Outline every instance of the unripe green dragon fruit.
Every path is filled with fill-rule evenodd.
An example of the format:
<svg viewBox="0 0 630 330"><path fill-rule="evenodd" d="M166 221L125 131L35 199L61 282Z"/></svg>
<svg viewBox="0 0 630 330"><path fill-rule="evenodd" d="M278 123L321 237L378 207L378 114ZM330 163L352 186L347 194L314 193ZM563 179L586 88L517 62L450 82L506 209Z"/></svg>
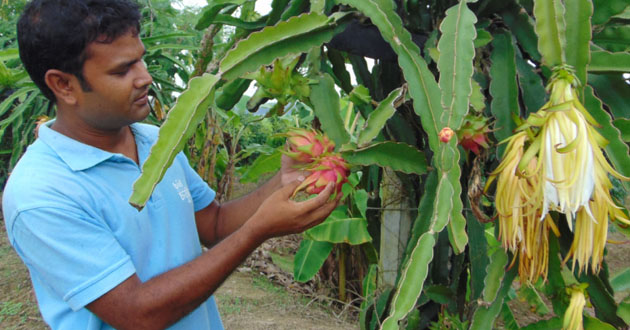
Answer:
<svg viewBox="0 0 630 330"><path fill-rule="evenodd" d="M318 194L331 182L335 182L335 190L331 198L334 198L341 190L344 183L348 181L347 178L349 174L349 167L345 160L338 154L328 154L318 159L311 167L306 169L311 173L295 191L294 195L299 191L303 189L310 194Z"/></svg>
<svg viewBox="0 0 630 330"><path fill-rule="evenodd" d="M488 148L488 134L491 130L487 118L481 115L469 114L464 118L464 122L457 133L459 144L466 150L471 151L477 155L480 153L480 148Z"/></svg>
<svg viewBox="0 0 630 330"><path fill-rule="evenodd" d="M312 162L319 157L325 154L333 153L335 146L335 144L324 135L313 130L300 129L296 129L292 129L287 133L288 149L285 154L299 162L306 163Z"/></svg>

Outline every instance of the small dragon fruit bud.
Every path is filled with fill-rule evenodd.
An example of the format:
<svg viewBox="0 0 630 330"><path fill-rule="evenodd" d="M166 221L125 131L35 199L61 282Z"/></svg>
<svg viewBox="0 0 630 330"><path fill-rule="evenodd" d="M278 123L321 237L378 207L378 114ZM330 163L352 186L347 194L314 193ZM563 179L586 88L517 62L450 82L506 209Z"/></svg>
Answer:
<svg viewBox="0 0 630 330"><path fill-rule="evenodd" d="M464 149L471 151L478 155L480 152L480 148L489 148L487 135L491 130L487 118L480 115L473 115L469 114L464 118L464 122L457 133L459 142Z"/></svg>
<svg viewBox="0 0 630 330"><path fill-rule="evenodd" d="M309 163L315 159L323 155L334 151L335 144L327 138L328 137L314 130L296 129L291 129L287 135L288 147L289 150L285 153L290 157L298 161L298 162Z"/></svg>
<svg viewBox="0 0 630 330"><path fill-rule="evenodd" d="M449 127L444 127L438 134L438 136L441 142L448 143L454 134L454 131Z"/></svg>
<svg viewBox="0 0 630 330"><path fill-rule="evenodd" d="M347 178L349 174L349 167L345 160L338 155L333 154L324 156L311 168L307 169L311 174L303 181L301 185L297 187L293 194L294 195L298 192L303 189L310 194L318 194L331 182L336 182L335 191L332 196L336 196L341 190L344 183L348 181Z"/></svg>

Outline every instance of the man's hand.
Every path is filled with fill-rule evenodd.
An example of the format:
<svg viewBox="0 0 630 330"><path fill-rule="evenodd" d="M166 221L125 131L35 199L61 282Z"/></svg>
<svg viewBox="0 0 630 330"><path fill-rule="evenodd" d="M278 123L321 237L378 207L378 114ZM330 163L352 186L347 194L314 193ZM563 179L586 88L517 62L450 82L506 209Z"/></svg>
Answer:
<svg viewBox="0 0 630 330"><path fill-rule="evenodd" d="M295 168L301 165L305 165L304 163L300 163L289 157L283 154L282 156L281 163L280 175L281 179L281 186L284 187L293 183L297 180L302 181L310 174L308 171L302 170Z"/></svg>
<svg viewBox="0 0 630 330"><path fill-rule="evenodd" d="M323 191L313 198L302 202L296 202L290 199L293 192L301 182L299 181L294 181L275 192L266 199L260 206L257 211L245 225L249 227L249 229L263 240L272 237L301 232L318 224L325 220L338 204L341 196L333 200L329 200L334 188L334 184L330 182Z"/></svg>

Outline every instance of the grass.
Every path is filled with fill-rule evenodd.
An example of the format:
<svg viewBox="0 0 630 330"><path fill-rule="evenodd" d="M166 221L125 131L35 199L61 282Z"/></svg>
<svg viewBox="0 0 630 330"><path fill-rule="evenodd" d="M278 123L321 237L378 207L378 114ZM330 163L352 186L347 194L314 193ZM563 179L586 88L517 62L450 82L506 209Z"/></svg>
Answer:
<svg viewBox="0 0 630 330"><path fill-rule="evenodd" d="M34 295L31 288L31 284L27 268L15 253L9 243L5 230L4 220L0 218L0 329L6 330L29 329L46 329L38 309Z"/></svg>

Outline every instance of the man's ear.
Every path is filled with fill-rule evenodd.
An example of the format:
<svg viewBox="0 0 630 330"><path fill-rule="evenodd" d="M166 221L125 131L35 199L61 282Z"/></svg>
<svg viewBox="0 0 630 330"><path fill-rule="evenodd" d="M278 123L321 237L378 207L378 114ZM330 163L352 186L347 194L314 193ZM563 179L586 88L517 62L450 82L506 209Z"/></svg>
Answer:
<svg viewBox="0 0 630 330"><path fill-rule="evenodd" d="M76 104L77 100L75 93L76 93L77 84L76 82L77 78L73 75L56 69L51 69L46 72L45 77L45 82L48 87L54 93L57 100L67 104L72 105Z"/></svg>

